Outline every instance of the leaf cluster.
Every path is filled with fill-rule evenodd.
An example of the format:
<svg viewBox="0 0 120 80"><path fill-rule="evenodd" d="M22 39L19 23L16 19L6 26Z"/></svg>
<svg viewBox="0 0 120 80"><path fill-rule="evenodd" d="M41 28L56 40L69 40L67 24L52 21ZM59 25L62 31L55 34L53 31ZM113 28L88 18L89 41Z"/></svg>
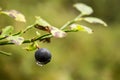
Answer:
<svg viewBox="0 0 120 80"><path fill-rule="evenodd" d="M59 30L57 27L56 27L50 24L45 20L39 16L36 16L35 18L35 22L32 24L28 26L23 30L15 33L13 33L14 29L14 27L12 26L7 26L1 30L0 37L0 45L10 45L8 44L17 45L21 45L25 43L29 43L29 45L23 49L26 49L27 51L31 51L36 49L39 48L38 42L46 42L50 43L51 42L51 38L53 37L58 38L63 38L67 36L67 32L73 32L82 31L86 32L90 34L93 33L93 30L90 28L84 25L79 24L76 22L85 21L89 23L96 23L104 25L102 26L107 26L107 24L102 20L96 17L91 17L89 16L93 13L93 9L89 6L85 4L81 3L78 3L73 5L80 13L77 17L70 21L69 21L62 26L61 27ZM3 14L8 16L12 18L16 21L23 22L25 23L26 21L25 16L21 13L19 11L13 10L5 10L5 11L1 9L0 12L0 14ZM31 29L35 28L39 30L45 31L47 33L45 34L41 34L37 31L36 30L36 35L35 37L30 39L26 39L23 37L21 36ZM8 52L0 51L0 53L7 55L10 55L6 53Z"/></svg>

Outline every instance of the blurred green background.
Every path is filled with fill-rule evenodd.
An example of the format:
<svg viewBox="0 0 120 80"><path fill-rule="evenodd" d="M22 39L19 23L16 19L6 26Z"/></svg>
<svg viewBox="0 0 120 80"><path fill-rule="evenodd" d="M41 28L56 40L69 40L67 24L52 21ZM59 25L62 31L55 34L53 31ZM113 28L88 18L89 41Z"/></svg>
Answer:
<svg viewBox="0 0 120 80"><path fill-rule="evenodd" d="M94 13L90 16L94 16L103 19L109 26L108 28L104 27L101 25L93 25L85 23L80 23L86 25L90 27L95 31L92 35L82 32L72 33L68 33L67 37L63 39L59 39L53 38L51 44L43 43L38 44L42 47L48 48L51 51L52 55L52 59L50 63L42 67L36 65L34 57L34 51L30 52L27 51L23 49L22 48L28 45L18 46L11 45L4 46L0 46L0 50L13 53L13 55L9 57L10 56L1 55L0 53L0 80L120 80L120 4L120 0L0 0L0 7L4 10L14 9L19 11L23 13L26 17L27 21L27 23L19 23L4 15L0 15L0 28L2 28L8 25L14 25L15 27L15 31L18 31L23 29L27 26L33 23L35 19L34 17L36 16L40 16L49 22L53 25L59 28L60 27L69 20L73 19L75 17L79 14L79 12L73 8L73 4L79 2L85 3L86 4L90 6L94 9ZM35 31L36 29L28 31L24 37L27 38L34 37Z"/></svg>

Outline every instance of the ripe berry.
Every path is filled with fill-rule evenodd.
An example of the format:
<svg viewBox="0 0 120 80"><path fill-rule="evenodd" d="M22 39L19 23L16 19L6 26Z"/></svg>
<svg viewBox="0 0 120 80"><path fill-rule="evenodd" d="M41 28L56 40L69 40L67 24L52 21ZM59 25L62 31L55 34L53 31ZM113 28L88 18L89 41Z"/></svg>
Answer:
<svg viewBox="0 0 120 80"><path fill-rule="evenodd" d="M37 64L43 65L48 63L48 61L49 63L51 59L51 55L50 51L49 51L45 48L39 48L35 53L35 58L37 62Z"/></svg>

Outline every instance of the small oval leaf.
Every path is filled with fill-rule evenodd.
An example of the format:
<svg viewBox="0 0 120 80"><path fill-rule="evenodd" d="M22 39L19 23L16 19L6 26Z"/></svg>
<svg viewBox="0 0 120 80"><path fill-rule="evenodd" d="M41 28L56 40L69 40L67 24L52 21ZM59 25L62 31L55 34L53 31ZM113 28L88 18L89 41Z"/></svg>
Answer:
<svg viewBox="0 0 120 80"><path fill-rule="evenodd" d="M49 32L50 31L49 28L50 27L52 26L46 21L40 17L39 18L37 15L36 20L34 27L40 30L46 31Z"/></svg>
<svg viewBox="0 0 120 80"><path fill-rule="evenodd" d="M41 18L42 17L37 16L36 18L36 22L35 23L41 26L47 27L45 26L51 26L48 22Z"/></svg>
<svg viewBox="0 0 120 80"><path fill-rule="evenodd" d="M89 34L93 33L93 30L85 26L77 24L72 24L70 27L71 30L80 31L84 31L89 33Z"/></svg>
<svg viewBox="0 0 120 80"><path fill-rule="evenodd" d="M5 14L13 18L17 21L24 22L26 22L25 16L21 13L15 10L6 10L8 11L3 11L0 13Z"/></svg>
<svg viewBox="0 0 120 80"><path fill-rule="evenodd" d="M53 36L57 38L62 38L66 36L66 33L63 31L62 31L55 27L50 27L50 31Z"/></svg>
<svg viewBox="0 0 120 80"><path fill-rule="evenodd" d="M2 29L2 33L1 33L0 37L4 37L9 35L13 32L14 28L13 26L8 26Z"/></svg>
<svg viewBox="0 0 120 80"><path fill-rule="evenodd" d="M45 31L50 32L54 37L58 38L62 38L66 36L66 33L63 31L62 31L55 27L51 26L48 22L44 20L40 17L36 17L36 23L35 28Z"/></svg>
<svg viewBox="0 0 120 80"><path fill-rule="evenodd" d="M82 19L90 23L96 23L101 24L105 26L107 26L107 24L102 20L98 18L94 17L86 17Z"/></svg>
<svg viewBox="0 0 120 80"><path fill-rule="evenodd" d="M23 37L15 36L9 36L8 35L7 40L17 45L21 45L23 43L24 39Z"/></svg>
<svg viewBox="0 0 120 80"><path fill-rule="evenodd" d="M89 15L93 13L93 9L89 6L85 4L81 3L76 3L74 6L77 10L81 12L82 15Z"/></svg>

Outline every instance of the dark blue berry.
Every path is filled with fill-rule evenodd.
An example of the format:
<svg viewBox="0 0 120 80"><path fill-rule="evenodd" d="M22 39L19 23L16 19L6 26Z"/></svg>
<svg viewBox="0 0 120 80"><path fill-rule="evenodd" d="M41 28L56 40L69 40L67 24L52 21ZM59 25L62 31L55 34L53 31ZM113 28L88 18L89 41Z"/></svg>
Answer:
<svg viewBox="0 0 120 80"><path fill-rule="evenodd" d="M39 48L35 53L35 58L38 64L43 65L48 63L49 61L50 63L51 58L51 54L49 50L45 48Z"/></svg>

